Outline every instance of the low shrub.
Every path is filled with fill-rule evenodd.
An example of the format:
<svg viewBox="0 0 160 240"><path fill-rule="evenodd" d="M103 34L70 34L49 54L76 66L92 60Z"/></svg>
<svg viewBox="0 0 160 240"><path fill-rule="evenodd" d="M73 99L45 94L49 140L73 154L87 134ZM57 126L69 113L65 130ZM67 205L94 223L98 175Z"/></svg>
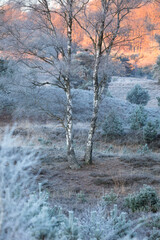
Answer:
<svg viewBox="0 0 160 240"><path fill-rule="evenodd" d="M149 226L153 228L159 229L160 231L160 217L158 214L156 217L155 215L153 219L152 217L146 225L148 227Z"/></svg>
<svg viewBox="0 0 160 240"><path fill-rule="evenodd" d="M144 187L140 189L139 193L131 194L125 198L125 206L131 209L133 211L131 212L139 211L156 212L159 210L160 206L160 199L159 199L157 194L155 190L155 189L150 186L144 185Z"/></svg>
<svg viewBox="0 0 160 240"><path fill-rule="evenodd" d="M6 73L8 68L8 61L3 59L0 59L0 76Z"/></svg>
<svg viewBox="0 0 160 240"><path fill-rule="evenodd" d="M0 156L0 236L0 240L26 240L30 239L37 240L83 240L97 239L104 240L118 239L127 234L129 228L125 213L120 213L115 205L112 211L108 211L109 214L106 215L106 208L102 207L94 207L94 211L89 210L89 212L85 209L85 217L80 217L77 219L72 211L66 211L66 215L60 207L53 205L52 207L49 202L49 198L48 194L42 191L42 184L39 184L39 191L36 191L37 187L37 179L36 168L38 172L40 162L39 161L39 155L29 147L29 148L17 147L17 138L13 136L14 128L10 131L6 132L4 139L1 141Z"/></svg>
<svg viewBox="0 0 160 240"><path fill-rule="evenodd" d="M160 97L157 97L158 105L159 107L160 105Z"/></svg>
<svg viewBox="0 0 160 240"><path fill-rule="evenodd" d="M104 123L102 128L103 128L104 135L112 137L120 136L123 135L123 129L122 124L114 112L111 112Z"/></svg>
<svg viewBox="0 0 160 240"><path fill-rule="evenodd" d="M0 143L0 206L0 240L18 240L22 239L24 240L31 239L30 229L29 231L30 223L26 216L27 211L26 210L30 197L31 190L33 192L36 187L35 178L37 177L32 174L33 168L35 169L37 167L39 156L36 151L31 148L27 148L17 147L17 137L13 136L14 128L10 130L6 130L3 140Z"/></svg>
<svg viewBox="0 0 160 240"><path fill-rule="evenodd" d="M145 142L150 143L154 140L156 139L157 135L157 130L158 126L156 122L155 123L151 122L148 122L146 126L144 127L143 131L143 135Z"/></svg>
<svg viewBox="0 0 160 240"><path fill-rule="evenodd" d="M151 151L148 146L148 144L144 144L146 145L140 147L137 152L137 153L141 155L145 155L151 153Z"/></svg>
<svg viewBox="0 0 160 240"><path fill-rule="evenodd" d="M77 195L77 200L82 203L88 202L87 201L86 197L87 198L86 194L82 191L80 191Z"/></svg>
<svg viewBox="0 0 160 240"><path fill-rule="evenodd" d="M123 212L119 213L117 206L118 205L114 205L113 210L112 209L106 217L104 213L107 211L99 206L99 208L94 211L89 212L89 213L82 218L80 232L81 232L80 236L81 238L79 239L88 240L93 240L91 239L98 240L108 240L123 239L124 236L129 232L131 224L131 222L127 220L127 218L126 213Z"/></svg>
<svg viewBox="0 0 160 240"><path fill-rule="evenodd" d="M131 118L131 129L135 130L139 130L143 128L145 125L147 121L147 112L146 114L145 110L143 106L138 106L134 112L132 113Z"/></svg>
<svg viewBox="0 0 160 240"><path fill-rule="evenodd" d="M43 183L39 185L39 191L37 191L37 172L41 163L39 154L34 151L32 147L17 147L17 138L13 136L14 128L10 131L7 131L3 139L0 144L0 214L0 240L55 240L126 240L133 239L137 231L137 238L138 239L143 239L141 232L136 230L140 227L148 227L150 236L149 240L159 239L159 231L160 226L158 214L146 214L143 218L135 220L128 220L129 216L125 213L118 210L117 205L115 205L109 209L107 204L114 203L117 201L117 196L113 191L105 195L103 200L107 203L106 205L101 203L92 208L84 209L83 213L75 212L79 214L75 218L73 211L62 210L62 208L50 203L49 195L42 191ZM138 211L142 210L156 212L160 206L160 201L154 189L148 186L144 186L139 193L130 196L126 198L126 205L134 211ZM150 223L152 216L154 220L154 224L146 226ZM80 194L80 199L84 198L83 193ZM156 230L152 230L155 226Z"/></svg>
<svg viewBox="0 0 160 240"><path fill-rule="evenodd" d="M155 78L159 81L157 82L160 83L160 56L158 56L156 63L153 67L153 71L154 77ZM159 43L159 38L158 41Z"/></svg>
<svg viewBox="0 0 160 240"><path fill-rule="evenodd" d="M150 99L150 95L149 97L148 91L147 91L141 87L141 86L137 84L133 89L130 89L132 90L128 92L126 100L127 99L130 103L136 104L140 105L139 104L146 106L144 105L148 105L147 104Z"/></svg>
<svg viewBox="0 0 160 240"><path fill-rule="evenodd" d="M15 70L15 66L13 66L14 62L12 61L10 61L6 59L1 58L0 61L0 76L3 77L1 76L5 76L9 75L7 76L12 76L12 74L13 74Z"/></svg>
<svg viewBox="0 0 160 240"><path fill-rule="evenodd" d="M113 192L113 190L109 193L104 195L103 197L103 201L108 205L115 203L116 203L117 199L117 194Z"/></svg>
<svg viewBox="0 0 160 240"><path fill-rule="evenodd" d="M153 229L151 232L150 236L149 236L148 240L159 240L160 238L160 231L156 229Z"/></svg>

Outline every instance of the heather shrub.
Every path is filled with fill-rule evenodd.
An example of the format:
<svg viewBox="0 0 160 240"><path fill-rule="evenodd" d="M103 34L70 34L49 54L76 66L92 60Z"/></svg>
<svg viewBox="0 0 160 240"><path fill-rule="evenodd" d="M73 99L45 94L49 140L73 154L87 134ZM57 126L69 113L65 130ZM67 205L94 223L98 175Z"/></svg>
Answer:
<svg viewBox="0 0 160 240"><path fill-rule="evenodd" d="M81 219L80 239L87 240L93 240L91 239L100 240L105 240L120 239L122 238L129 232L130 228L130 221L128 221L126 217L126 213L122 212L120 213L118 210L117 205L114 205L113 211L112 209L109 214L106 215L106 209L104 209L100 206L94 211L90 211L86 213L85 214Z"/></svg>
<svg viewBox="0 0 160 240"><path fill-rule="evenodd" d="M139 104L146 106L144 105L148 105L147 104L150 99L150 95L149 97L148 91L147 91L141 87L141 86L137 84L138 85L134 85L136 86L128 92L126 100L127 99L130 103L136 104L140 105Z"/></svg>
<svg viewBox="0 0 160 240"><path fill-rule="evenodd" d="M154 140L156 139L157 135L157 130L158 126L157 122L148 122L146 126L144 127L143 131L143 135L145 142L150 143Z"/></svg>
<svg viewBox="0 0 160 240"><path fill-rule="evenodd" d="M38 142L43 145L48 145L48 146L52 144L52 141L43 139L44 138L40 138L39 137Z"/></svg>
<svg viewBox="0 0 160 240"><path fill-rule="evenodd" d="M154 217L154 218L149 220L147 224L145 225L150 226L153 228L160 229L160 218L159 214L155 216Z"/></svg>
<svg viewBox="0 0 160 240"><path fill-rule="evenodd" d="M36 181L37 175L33 175L32 173L34 169L38 168L39 157L34 150L26 147L24 148L16 146L17 138L13 136L14 129L6 131L5 135L1 143L0 156L0 240L27 240L29 239L34 240L69 239L77 240L79 232L76 224L76 220L70 211L68 218L58 206L51 207L48 200L48 194L41 191L41 184L39 184L39 192L36 194L37 185Z"/></svg>
<svg viewBox="0 0 160 240"><path fill-rule="evenodd" d="M63 215L58 207L51 208L48 203L48 197L46 193L44 193L40 192L38 196L36 193L31 195L30 194L29 198L24 207L25 211L23 218L24 221L28 221L29 225L26 227L30 229L30 233L33 238L33 239L40 240L44 239L48 240L55 239L57 236L57 230L60 226L63 221Z"/></svg>
<svg viewBox="0 0 160 240"><path fill-rule="evenodd" d="M137 152L137 153L141 155L145 155L151 153L151 151L148 146L148 144L144 144L146 145L140 147Z"/></svg>
<svg viewBox="0 0 160 240"><path fill-rule="evenodd" d="M8 62L5 60L4 59L0 59L0 76L4 75L7 71L8 67Z"/></svg>
<svg viewBox="0 0 160 240"><path fill-rule="evenodd" d="M24 217L29 220L30 225L30 229L33 239L40 240L49 240L56 239L54 240L65 239L78 240L79 236L79 227L76 219L72 211L69 212L69 216L67 217L63 212L61 208L57 206L51 207L48 200L48 196L47 193L39 191L39 195L36 194L31 197L26 209L25 209L27 214Z"/></svg>
<svg viewBox="0 0 160 240"><path fill-rule="evenodd" d="M86 194L82 191L80 191L77 195L77 200L82 203L85 203L87 201L86 196Z"/></svg>
<svg viewBox="0 0 160 240"><path fill-rule="evenodd" d="M0 240L83 240L127 240L132 239L138 225L139 228L140 219L133 221L129 221L127 214L118 210L117 205L114 205L112 210L108 209L108 205L117 202L117 196L113 191L105 195L103 201L99 205L95 206L91 209L84 209L84 212L75 217L73 211L63 211L62 208L53 204L51 205L49 201L49 195L42 191L43 183L39 185L39 192L37 185L37 178L36 169L39 169L40 163L39 155L34 150L29 147L17 147L17 138L13 135L14 129L6 131L4 138L1 142L0 155ZM147 186L136 195L134 195L134 199L136 199L136 204L131 201L131 196L128 202L129 203L129 207L134 205L135 210L144 209L148 211L157 211L159 208L159 200L154 189L148 186ZM147 217L143 219L143 224L147 222ZM158 236L154 230L152 236ZM156 221L154 226L158 228ZM82 193L82 199L84 197Z"/></svg>
<svg viewBox="0 0 160 240"><path fill-rule="evenodd" d="M10 98L10 96L5 93L1 92L1 88L0 90L0 99L1 103L0 108L0 114L4 113L4 112L8 114L13 114L14 110L16 109L16 105L14 99Z"/></svg>
<svg viewBox="0 0 160 240"><path fill-rule="evenodd" d="M106 93L106 97L108 97L113 98L113 97L109 90L107 89Z"/></svg>
<svg viewBox="0 0 160 240"><path fill-rule="evenodd" d="M0 61L0 74L1 78L3 76L10 76L8 77L12 76L13 72L14 74L15 68L14 61L10 61L6 59L1 58Z"/></svg>
<svg viewBox="0 0 160 240"><path fill-rule="evenodd" d="M128 215L124 212L120 212L122 213L118 214L118 210L117 205L114 205L114 207L110 214L110 219L108 219L112 222L113 226L114 231L115 229L116 235L114 232L114 235L120 238L120 237L124 237L126 235L129 230L130 226L130 221L127 220L126 215Z"/></svg>
<svg viewBox="0 0 160 240"><path fill-rule="evenodd" d="M140 211L148 211L156 212L159 210L160 206L160 199L159 199L157 194L155 190L155 189L150 186L144 185L144 187L140 189L141 190L137 193L131 194L127 197L125 199L125 206L131 209L133 211L131 212Z"/></svg>
<svg viewBox="0 0 160 240"><path fill-rule="evenodd" d="M160 84L160 56L158 56L156 63L153 68L154 78L156 78Z"/></svg>
<svg viewBox="0 0 160 240"><path fill-rule="evenodd" d="M0 232L1 230L0 239L3 240L21 240L23 235L23 240L27 240L31 238L29 227L30 222L24 217L25 213L26 213L25 208L31 191L33 191L37 187L35 182L36 178L32 173L32 169L36 167L38 160L38 156L35 151L28 148L17 147L17 138L13 137L13 133L14 129L6 130L4 137L0 144L1 145L0 152L0 203Z"/></svg>
<svg viewBox="0 0 160 240"><path fill-rule="evenodd" d="M62 225L61 226L61 230L59 231L57 240L59 239L74 240L80 240L80 226L77 218L74 217L74 215L73 211L69 211L69 216L64 218L65 219Z"/></svg>
<svg viewBox="0 0 160 240"><path fill-rule="evenodd" d="M159 240L160 238L160 230L154 229L151 231L151 233L148 239L149 240Z"/></svg>
<svg viewBox="0 0 160 240"><path fill-rule="evenodd" d="M111 112L106 119L104 123L102 128L103 128L104 135L112 137L119 136L121 136L123 133L123 129L122 124L114 112Z"/></svg>
<svg viewBox="0 0 160 240"><path fill-rule="evenodd" d="M117 199L117 195L113 190L109 193L104 195L103 197L103 201L108 205L115 203L116 203Z"/></svg>
<svg viewBox="0 0 160 240"><path fill-rule="evenodd" d="M145 225L146 225L149 230L149 228L151 229L149 238L146 240L159 240L160 238L160 216L159 214L155 214L150 218L148 218L148 220Z"/></svg>
<svg viewBox="0 0 160 240"><path fill-rule="evenodd" d="M16 107L15 99L14 98L12 94L13 92L11 93L8 86L7 85L7 80L4 76L3 78L0 74L0 103L1 101L0 110L0 114L4 113L4 112L8 114L12 114L14 111Z"/></svg>
<svg viewBox="0 0 160 240"><path fill-rule="evenodd" d="M145 110L143 106L138 106L134 112L132 114L130 119L132 120L130 120L131 124L131 129L135 130L139 130L143 128L145 125L147 121L147 112L146 114Z"/></svg>

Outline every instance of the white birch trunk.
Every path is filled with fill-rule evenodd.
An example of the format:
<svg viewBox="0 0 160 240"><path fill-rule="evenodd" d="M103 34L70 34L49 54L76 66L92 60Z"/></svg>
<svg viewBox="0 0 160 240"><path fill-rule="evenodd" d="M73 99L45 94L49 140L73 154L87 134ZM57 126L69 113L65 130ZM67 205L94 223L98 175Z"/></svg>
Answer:
<svg viewBox="0 0 160 240"><path fill-rule="evenodd" d="M94 92L93 101L93 107L92 116L89 133L88 132L87 146L86 144L85 160L86 164L92 164L92 159L93 143L93 139L96 128L96 125L98 114L100 99L99 85L98 80L98 74L101 56L102 52L101 52L103 41L104 28L106 13L106 2L103 0L101 0L101 5L103 10L100 28L97 41L97 44L94 50L95 50L95 61L93 75L93 88Z"/></svg>
<svg viewBox="0 0 160 240"><path fill-rule="evenodd" d="M95 62L94 70L93 75L93 85L94 89L93 104L93 108L92 117L91 121L90 128L88 135L86 148L85 157L85 162L88 164L92 164L92 159L93 143L93 139L96 127L97 117L98 117L99 103L99 97L98 80L98 72L100 61L100 51L98 51L96 55Z"/></svg>
<svg viewBox="0 0 160 240"><path fill-rule="evenodd" d="M70 88L69 86L67 90L66 89L67 105L67 112L66 117L67 121L66 132L66 136L67 152L67 157L70 168L75 169L79 168L81 166L78 163L76 158L74 149L73 144L73 128L72 111L72 100Z"/></svg>
<svg viewBox="0 0 160 240"><path fill-rule="evenodd" d="M71 63L72 45L72 0L71 0L68 2L69 6L69 10L67 24L67 36L68 40L67 47L68 54L67 61L67 72L65 82L66 89L67 107L66 120L67 118L66 134L67 152L67 156L69 164L71 169L79 168L80 166L77 161L73 145L73 126L72 113L73 115L72 99L70 83L70 73Z"/></svg>

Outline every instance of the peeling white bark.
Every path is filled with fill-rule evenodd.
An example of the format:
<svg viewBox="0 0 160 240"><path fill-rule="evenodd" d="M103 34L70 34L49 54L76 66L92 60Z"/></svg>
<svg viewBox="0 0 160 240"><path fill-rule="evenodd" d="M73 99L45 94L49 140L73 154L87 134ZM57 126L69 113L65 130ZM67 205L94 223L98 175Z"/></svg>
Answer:
<svg viewBox="0 0 160 240"><path fill-rule="evenodd" d="M96 127L96 125L98 114L100 99L100 92L98 80L98 74L101 56L102 54L101 50L102 50L103 39L103 35L105 30L104 25L105 25L106 11L106 3L102 0L101 0L102 10L103 8L103 13L100 26L99 33L97 36L97 42L94 49L95 53L95 61L93 75L93 79L92 77L93 83L94 96L93 99L93 109L92 116L89 133L88 132L88 137L87 142L85 156L85 162L88 164L92 164L92 159L93 143L93 139Z"/></svg>
<svg viewBox="0 0 160 240"><path fill-rule="evenodd" d="M95 67L94 65L93 80L94 93L93 102L93 110L92 117L91 121L90 128L88 135L87 144L86 146L85 161L88 164L92 164L92 157L93 143L93 139L96 127L97 117L98 117L99 103L100 99L99 98L98 81L98 72L100 61L100 52L99 50L97 54L96 52Z"/></svg>
<svg viewBox="0 0 160 240"><path fill-rule="evenodd" d="M67 61L67 73L65 81L66 90L67 106L67 110L66 117L67 121L66 132L66 136L67 152L67 156L69 164L71 168L79 168L80 166L77 161L73 145L73 118L72 120L73 111L71 90L70 83L70 72L71 64L72 46L72 20L73 22L72 15L72 3L73 5L72 0L70 0L68 4L69 4L69 9L67 23L67 36L68 40L67 47L68 54Z"/></svg>
<svg viewBox="0 0 160 240"><path fill-rule="evenodd" d="M67 119L66 132L66 136L67 152L67 156L69 164L71 168L78 168L81 166L78 163L76 158L74 149L73 144L73 125L72 112L73 112L71 91L70 88L70 84L67 84L66 90L67 106L66 121Z"/></svg>

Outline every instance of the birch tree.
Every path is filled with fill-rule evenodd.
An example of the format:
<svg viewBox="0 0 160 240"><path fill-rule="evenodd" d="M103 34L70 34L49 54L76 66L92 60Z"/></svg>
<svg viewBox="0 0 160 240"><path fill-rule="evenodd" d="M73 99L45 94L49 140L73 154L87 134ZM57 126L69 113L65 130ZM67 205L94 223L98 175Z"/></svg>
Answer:
<svg viewBox="0 0 160 240"><path fill-rule="evenodd" d="M73 143L73 121L71 83L71 68L72 62L73 36L73 22L75 18L81 11L88 1L68 0L57 0L53 1L49 0L38 0L36 1L17 1L18 7L22 7L25 15L26 21L25 20L20 23L11 24L9 28L11 34L12 34L14 45L14 55L16 50L19 59L21 59L28 66L38 70L47 77L40 80L33 81L33 84L40 87L49 85L51 86L55 86L64 90L66 95L66 119L57 119L61 122L65 129L66 134L67 152L68 161L71 168L75 168L79 167L75 154ZM59 22L60 22L60 26L58 27Z"/></svg>
<svg viewBox="0 0 160 240"><path fill-rule="evenodd" d="M3 37L3 33L2 29L3 23L3 18L4 12L3 5L0 5L0 41Z"/></svg>
<svg viewBox="0 0 160 240"><path fill-rule="evenodd" d="M5 20L5 15L9 9L7 9L4 3L0 3L0 41L4 40L8 35L8 33L9 32L5 31L4 25L6 24L7 20L6 18ZM3 50L1 44L0 45L0 51L1 51Z"/></svg>
<svg viewBox="0 0 160 240"><path fill-rule="evenodd" d="M128 14L134 9L141 7L145 2L141 0L95 0L90 3L90 7L84 9L83 12L83 22L78 18L76 18L77 23L83 30L87 35L90 42L90 46L89 50L94 56L94 67L92 79L93 85L93 109L89 132L86 147L85 158L85 162L91 165L92 161L93 141L96 128L96 124L97 120L99 107L101 100L101 98L108 80L108 76L106 75L99 79L99 71L102 61L102 57L106 56L106 66L111 52L128 40L128 30L125 24L125 20ZM96 9L96 11L90 11L90 8L93 9Z"/></svg>

